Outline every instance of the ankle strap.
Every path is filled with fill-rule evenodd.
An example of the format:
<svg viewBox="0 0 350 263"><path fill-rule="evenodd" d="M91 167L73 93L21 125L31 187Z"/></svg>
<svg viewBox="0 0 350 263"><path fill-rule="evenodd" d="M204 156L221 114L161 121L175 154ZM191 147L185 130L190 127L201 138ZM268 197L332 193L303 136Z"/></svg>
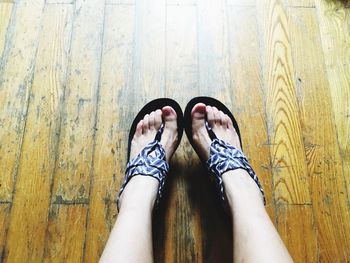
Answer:
<svg viewBox="0 0 350 263"><path fill-rule="evenodd" d="M218 139L214 139L211 144L210 149L210 157L206 164L209 171L213 174L217 184L221 199L224 201L225 199L224 187L222 179L222 174L227 171L231 170L240 169L240 168L246 170L250 176L255 182L259 188L263 197L264 203L266 205L266 201L263 189L259 180L256 174L250 165L246 157L243 152L223 141Z"/></svg>
<svg viewBox="0 0 350 263"><path fill-rule="evenodd" d="M121 188L119 192L117 201L118 203L118 209L119 207L119 199L127 184L132 177L140 175L153 177L159 181L158 193L156 201L157 206L162 196L166 176L169 170L169 166L166 160L166 155L165 151L163 147L158 140L155 140L150 143L134 158L128 162L126 169L125 177Z"/></svg>

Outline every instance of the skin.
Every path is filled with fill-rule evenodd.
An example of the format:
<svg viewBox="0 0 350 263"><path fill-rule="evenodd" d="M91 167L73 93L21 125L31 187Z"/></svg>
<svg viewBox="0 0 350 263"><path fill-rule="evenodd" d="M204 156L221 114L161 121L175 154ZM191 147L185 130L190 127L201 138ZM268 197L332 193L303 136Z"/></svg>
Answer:
<svg viewBox="0 0 350 263"><path fill-rule="evenodd" d="M293 262L293 261L274 226L271 221L265 209L262 196L258 187L246 171L242 169L228 171L222 175L224 185L232 217L233 231L233 254L234 262ZM194 144L201 159L206 160L209 158L209 151L211 140L205 127L206 119L218 138L228 143L241 150L239 138L234 128L230 118L216 108L199 103L192 110L192 124Z"/></svg>
<svg viewBox="0 0 350 263"><path fill-rule="evenodd" d="M233 257L235 262L292 262L292 259L272 223L265 209L260 191L253 180L245 170L238 169L233 171L228 171L222 175L224 185L232 216L233 232ZM142 176L135 176L128 183L120 199L120 209L117 220L114 226L102 256L99 262L153 262L152 231L152 213L158 190L158 181L152 177ZM211 141L205 127L206 119L218 138L225 141L239 149L241 148L238 136L229 117L216 108L199 103L192 110L192 125L194 146L203 161L208 159ZM131 158L135 157L147 144L153 140L162 122L166 123L165 128L160 142L165 149L167 162L171 158L178 143L176 113L170 106L148 114L138 123L131 147Z"/></svg>

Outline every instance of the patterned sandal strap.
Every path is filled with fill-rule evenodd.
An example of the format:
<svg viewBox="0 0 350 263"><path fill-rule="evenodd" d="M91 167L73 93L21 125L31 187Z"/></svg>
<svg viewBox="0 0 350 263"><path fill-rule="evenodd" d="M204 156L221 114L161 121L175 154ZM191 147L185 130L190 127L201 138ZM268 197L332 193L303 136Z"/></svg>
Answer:
<svg viewBox="0 0 350 263"><path fill-rule="evenodd" d="M153 177L159 181L158 194L157 193L156 205L158 205L160 199L161 199L164 187L165 181L166 176L169 170L169 166L166 160L166 155L165 151L163 147L159 141L164 128L163 124L157 133L154 141L150 142L139 154L128 162L126 169L124 180L118 195L117 202L119 209L119 200L121 195L131 178L137 175Z"/></svg>
<svg viewBox="0 0 350 263"><path fill-rule="evenodd" d="M214 139L211 144L210 151L210 157L206 164L208 169L213 175L215 179L217 185L220 192L221 199L224 201L225 199L224 191L224 187L222 179L222 174L227 171L241 168L247 171L252 179L253 179L259 188L263 196L264 204L266 203L264 192L260 182L256 174L250 165L246 157L243 152L230 145L223 141L218 139Z"/></svg>

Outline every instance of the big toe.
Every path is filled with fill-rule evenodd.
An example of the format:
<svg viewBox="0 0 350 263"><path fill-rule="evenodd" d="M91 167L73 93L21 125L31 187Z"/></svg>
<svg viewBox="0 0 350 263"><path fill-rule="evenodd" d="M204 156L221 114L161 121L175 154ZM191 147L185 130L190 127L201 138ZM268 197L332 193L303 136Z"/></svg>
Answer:
<svg viewBox="0 0 350 263"><path fill-rule="evenodd" d="M207 118L206 113L206 105L202 103L197 103L193 108L191 112L192 120L192 136L195 147L196 152L197 152L202 160L207 160L209 157L209 149L211 141L205 126L206 118Z"/></svg>
<svg viewBox="0 0 350 263"><path fill-rule="evenodd" d="M166 152L166 158L168 162L169 162L175 150L178 143L177 124L177 115L175 111L172 107L168 106L166 106L162 108L162 117L164 124L164 131L161 137L160 143L162 144Z"/></svg>
<svg viewBox="0 0 350 263"><path fill-rule="evenodd" d="M191 112L192 118L193 133L194 132L196 132L196 130L204 126L205 125L206 115L206 105L202 103L197 103L193 108Z"/></svg>
<svg viewBox="0 0 350 263"><path fill-rule="evenodd" d="M175 124L176 126L177 115L175 111L172 107L168 106L166 106L162 108L162 114L163 120L166 126L170 124Z"/></svg>

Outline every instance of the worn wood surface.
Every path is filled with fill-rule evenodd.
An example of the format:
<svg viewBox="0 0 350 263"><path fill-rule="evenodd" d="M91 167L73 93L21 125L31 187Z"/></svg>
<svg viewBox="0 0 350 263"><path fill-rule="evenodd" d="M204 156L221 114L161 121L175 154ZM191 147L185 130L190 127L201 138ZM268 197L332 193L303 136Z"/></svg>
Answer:
<svg viewBox="0 0 350 263"><path fill-rule="evenodd" d="M221 99L232 109L240 125L244 150L261 179L266 192L268 212L296 262L350 262L350 102L350 11L342 1L319 0L248 0L170 0L166 1L148 0L33 0L0 0L0 262L97 262L101 254L117 215L115 198L123 177L126 159L128 129L137 111L150 99L166 96L173 98L184 107L193 96L208 95ZM165 197L154 217L154 249L156 262L232 262L231 222L215 200L215 192L188 141L185 136L172 161Z"/></svg>

